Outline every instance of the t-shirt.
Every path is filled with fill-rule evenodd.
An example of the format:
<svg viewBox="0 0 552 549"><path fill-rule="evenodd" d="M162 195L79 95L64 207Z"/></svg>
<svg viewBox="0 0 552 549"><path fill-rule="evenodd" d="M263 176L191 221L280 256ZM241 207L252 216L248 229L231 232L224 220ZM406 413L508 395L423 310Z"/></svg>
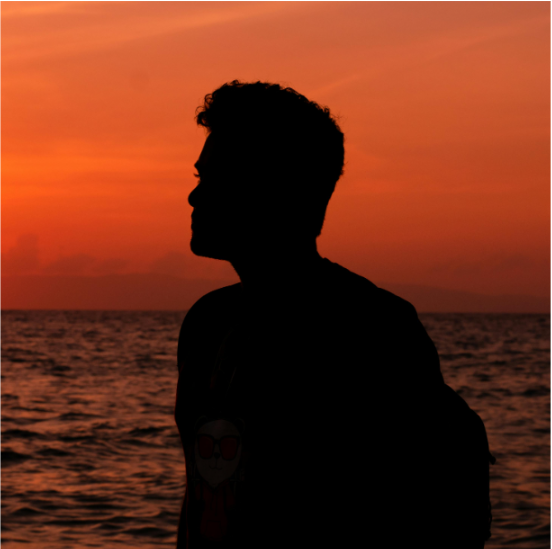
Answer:
<svg viewBox="0 0 552 549"><path fill-rule="evenodd" d="M472 449L486 446L486 434L480 419L443 381L437 352L411 304L325 258L309 279L298 277L297 284L269 288L264 292L248 295L239 283L204 295L190 310L183 321L178 350L179 377L175 415L185 453L187 485L179 530L179 548L280 547L291 543L322 547L358 543L358 539L393 547L423 537L426 547L441 547L444 535L460 540L463 536L482 537L488 524L488 459Z"/></svg>

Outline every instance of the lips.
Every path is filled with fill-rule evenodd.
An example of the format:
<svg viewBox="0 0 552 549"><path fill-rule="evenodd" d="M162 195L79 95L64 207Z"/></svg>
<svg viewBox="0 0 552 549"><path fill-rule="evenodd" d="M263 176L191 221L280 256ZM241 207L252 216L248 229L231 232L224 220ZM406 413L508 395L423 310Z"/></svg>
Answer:
<svg viewBox="0 0 552 549"><path fill-rule="evenodd" d="M206 220L205 216L194 214L192 214L191 218L192 226L196 225L204 225Z"/></svg>

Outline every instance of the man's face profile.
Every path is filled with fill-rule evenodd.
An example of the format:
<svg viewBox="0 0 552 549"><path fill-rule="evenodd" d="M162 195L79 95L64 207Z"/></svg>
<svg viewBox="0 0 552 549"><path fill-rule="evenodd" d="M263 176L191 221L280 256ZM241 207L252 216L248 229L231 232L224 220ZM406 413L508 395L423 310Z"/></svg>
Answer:
<svg viewBox="0 0 552 549"><path fill-rule="evenodd" d="M187 199L193 208L191 250L196 255L218 259L227 260L244 250L253 251L268 238L276 223L268 201L274 203L268 195L266 178L260 173L254 173L252 168L255 163L248 159L248 148L245 142L225 135L209 133L195 167L200 180Z"/></svg>
<svg viewBox="0 0 552 549"><path fill-rule="evenodd" d="M206 140L198 160L195 165L198 181L197 185L190 194L188 200L193 209L192 216L192 233L191 246L192 252L196 255L221 259L225 259L224 227L228 231L229 219L229 205L223 198L223 194L226 194L231 186L231 181L225 181L223 166L222 162L216 160L220 147L215 147L215 140L213 134L209 134Z"/></svg>
<svg viewBox="0 0 552 549"><path fill-rule="evenodd" d="M210 133L207 138L198 160L195 165L199 179L197 186L190 194L188 201L193 208L192 217L192 232L191 249L194 254L215 259L229 259L237 243L243 243L247 238L247 230L250 225L251 212L247 210L251 203L252 196L247 187L247 167L242 148L236 147L229 137Z"/></svg>

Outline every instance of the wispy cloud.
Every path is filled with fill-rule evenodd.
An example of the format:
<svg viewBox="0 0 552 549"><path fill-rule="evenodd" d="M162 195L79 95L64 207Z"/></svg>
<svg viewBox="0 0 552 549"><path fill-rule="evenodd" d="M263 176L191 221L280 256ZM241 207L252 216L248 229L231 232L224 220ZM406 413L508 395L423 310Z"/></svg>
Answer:
<svg viewBox="0 0 552 549"><path fill-rule="evenodd" d="M65 275L74 274L84 274L91 265L96 262L95 258L85 253L62 256L53 262L45 266L42 271L47 274L61 274Z"/></svg>
<svg viewBox="0 0 552 549"><path fill-rule="evenodd" d="M80 2L56 1L52 2L34 1L27 2L8 2L1 5L2 20L7 20L35 16L48 15L66 13L84 13L87 9L87 5L91 2Z"/></svg>
<svg viewBox="0 0 552 549"><path fill-rule="evenodd" d="M235 278L236 274L229 263L195 256L172 250L150 263L149 271L154 273L170 275L188 279L227 280Z"/></svg>
<svg viewBox="0 0 552 549"><path fill-rule="evenodd" d="M43 19L55 13L62 14L72 18L72 25L64 25L59 28L37 25L37 31L32 37L27 33L10 33L8 41L3 38L2 51L2 63L18 63L40 58L50 58L60 56L75 56L87 53L103 51L142 40L193 29L206 28L298 9L293 3L281 2L249 2L245 3L209 2L196 4L175 2L166 3L162 8L150 9L147 2L136 5L132 12L110 2L58 2L50 6L33 5L10 8L2 8L2 20L7 25L16 18L26 18Z"/></svg>
<svg viewBox="0 0 552 549"><path fill-rule="evenodd" d="M2 254L1 261L2 272L6 274L22 274L31 273L37 271L39 267L39 259L38 236L35 234L25 234L18 237L15 245Z"/></svg>

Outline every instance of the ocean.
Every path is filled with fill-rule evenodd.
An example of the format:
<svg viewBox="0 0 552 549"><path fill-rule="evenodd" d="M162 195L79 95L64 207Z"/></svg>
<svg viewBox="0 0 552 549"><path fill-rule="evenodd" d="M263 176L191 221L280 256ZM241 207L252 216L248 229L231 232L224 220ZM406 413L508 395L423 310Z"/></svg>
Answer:
<svg viewBox="0 0 552 549"><path fill-rule="evenodd" d="M10 548L77 549L86 547L150 549L175 546L178 519L185 488L184 458L173 416L177 378L176 355L178 333L185 312L2 311L2 407L2 543ZM421 320L439 350L444 378L484 420L495 464L491 466L492 535L485 548L517 547L527 549L550 548L550 316L537 314L420 314Z"/></svg>

